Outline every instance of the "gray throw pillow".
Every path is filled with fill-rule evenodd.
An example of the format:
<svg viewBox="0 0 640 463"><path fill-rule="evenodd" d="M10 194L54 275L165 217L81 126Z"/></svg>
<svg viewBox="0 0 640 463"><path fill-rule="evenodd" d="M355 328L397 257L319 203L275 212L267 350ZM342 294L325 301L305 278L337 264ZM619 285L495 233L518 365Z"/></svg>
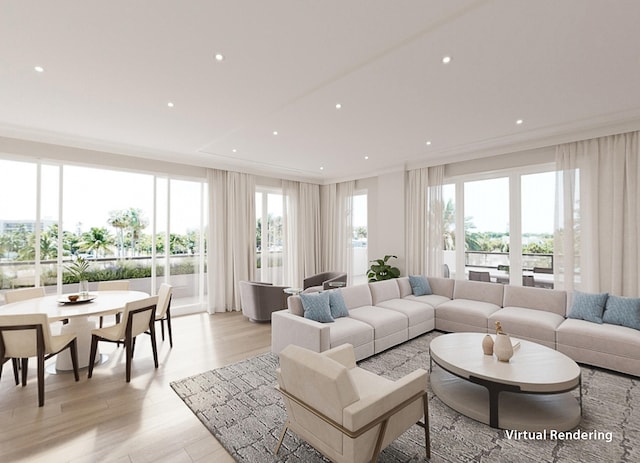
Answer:
<svg viewBox="0 0 640 463"><path fill-rule="evenodd" d="M607 300L603 317L604 323L619 325L640 330L640 298L633 298L610 295Z"/></svg>
<svg viewBox="0 0 640 463"><path fill-rule="evenodd" d="M331 290L326 292L329 292L330 299L329 299L331 315L334 319L342 317L349 317L349 312L343 297L340 290Z"/></svg>
<svg viewBox="0 0 640 463"><path fill-rule="evenodd" d="M302 302L304 313L304 318L323 323L333 322L334 320L331 314L329 300L330 296L328 292L318 292L316 293L301 293L300 296Z"/></svg>
<svg viewBox="0 0 640 463"><path fill-rule="evenodd" d="M416 276L410 275L409 280L412 290L413 295L416 296L429 295L433 294L428 280L425 276Z"/></svg>
<svg viewBox="0 0 640 463"><path fill-rule="evenodd" d="M601 293L595 294L585 293L578 291L574 291L572 305L567 318L580 319L601 324L603 323L603 314L609 293Z"/></svg>

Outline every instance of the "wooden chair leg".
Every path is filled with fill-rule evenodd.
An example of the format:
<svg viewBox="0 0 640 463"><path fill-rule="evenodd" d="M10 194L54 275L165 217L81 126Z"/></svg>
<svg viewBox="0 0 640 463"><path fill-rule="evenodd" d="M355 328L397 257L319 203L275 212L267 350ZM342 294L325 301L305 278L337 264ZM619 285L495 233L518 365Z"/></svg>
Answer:
<svg viewBox="0 0 640 463"><path fill-rule="evenodd" d="M166 340L165 339L164 319L160 319L161 329L161 337L162 341Z"/></svg>
<svg viewBox="0 0 640 463"><path fill-rule="evenodd" d="M69 346L70 350L71 359L74 372L75 382L79 381L79 369L78 362L77 343L77 339L73 339Z"/></svg>
<svg viewBox="0 0 640 463"><path fill-rule="evenodd" d="M126 362L126 382L129 383L131 376L131 366L133 354L134 337L133 340L128 336L125 340Z"/></svg>
<svg viewBox="0 0 640 463"><path fill-rule="evenodd" d="M25 387L27 382L28 361L30 359L26 358L23 358L21 364L22 362L22 387Z"/></svg>
<svg viewBox="0 0 640 463"><path fill-rule="evenodd" d="M154 361L154 365L157 370L158 366L158 361L157 348L155 330L155 321L152 319L150 322L150 337L152 345L152 349Z"/></svg>
<svg viewBox="0 0 640 463"><path fill-rule="evenodd" d="M19 385L19 372L18 374L19 368L19 359L15 358L12 358L12 362L14 374L14 378L16 386Z"/></svg>
<svg viewBox="0 0 640 463"><path fill-rule="evenodd" d="M99 339L96 335L92 335L90 353L88 369L88 378L91 378L95 361L95 359L97 352L97 346Z"/></svg>
<svg viewBox="0 0 640 463"><path fill-rule="evenodd" d="M170 309L168 309L166 313L167 327L169 337L170 345L171 349L173 347L172 334L172 327L171 322Z"/></svg>
<svg viewBox="0 0 640 463"><path fill-rule="evenodd" d="M45 371L44 366L44 352L40 352L37 359L38 364L37 369L38 394L38 402L40 408L44 405L44 396L45 392L44 387L44 375Z"/></svg>

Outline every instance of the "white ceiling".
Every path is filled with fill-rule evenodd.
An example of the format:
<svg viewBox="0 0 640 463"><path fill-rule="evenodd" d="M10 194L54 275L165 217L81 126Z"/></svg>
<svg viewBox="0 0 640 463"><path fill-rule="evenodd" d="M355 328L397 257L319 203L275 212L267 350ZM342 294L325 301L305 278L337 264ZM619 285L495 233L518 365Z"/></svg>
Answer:
<svg viewBox="0 0 640 463"><path fill-rule="evenodd" d="M450 0L244 0L109 0L1 0L0 5L0 135L77 146L205 166L222 167L317 181L364 177L399 168L443 162L539 146L550 140L568 139L595 129L640 122L640 2L633 0L496 0L492 1ZM222 63L213 59L216 52L225 55ZM444 56L453 57L448 65L441 63Z"/></svg>

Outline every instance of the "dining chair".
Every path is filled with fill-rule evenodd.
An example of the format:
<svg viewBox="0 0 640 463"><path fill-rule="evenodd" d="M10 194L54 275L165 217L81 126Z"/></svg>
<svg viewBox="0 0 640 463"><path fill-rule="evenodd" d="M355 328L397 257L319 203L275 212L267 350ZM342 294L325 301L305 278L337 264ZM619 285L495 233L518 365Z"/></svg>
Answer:
<svg viewBox="0 0 640 463"><path fill-rule="evenodd" d="M533 275L523 275L523 286L526 286L531 287L535 286L535 282L534 277Z"/></svg>
<svg viewBox="0 0 640 463"><path fill-rule="evenodd" d="M5 300L7 304L36 298L45 296L45 287L32 287L30 288L25 288L8 291L4 293Z"/></svg>
<svg viewBox="0 0 640 463"><path fill-rule="evenodd" d="M127 280L115 280L111 281L99 281L97 287L97 291L128 291L130 288L130 282ZM120 323L120 313L115 313L115 319L116 323ZM103 316L100 316L99 323L99 327L102 328L103 326Z"/></svg>
<svg viewBox="0 0 640 463"><path fill-rule="evenodd" d="M489 272L479 271L469 271L469 280L477 281L490 282L490 274Z"/></svg>
<svg viewBox="0 0 640 463"><path fill-rule="evenodd" d="M164 342L165 338L165 333L164 322L167 321L167 328L170 345L170 347L173 347L170 308L172 297L172 286L166 283L162 283L158 291L158 302L155 317L155 321L160 321L161 327L161 337Z"/></svg>
<svg viewBox="0 0 640 463"><path fill-rule="evenodd" d="M46 295L44 287L32 287L30 288L25 288L8 291L4 294L5 300L6 304L44 297ZM62 324L66 324L69 322L68 319L61 320Z"/></svg>
<svg viewBox="0 0 640 463"><path fill-rule="evenodd" d="M137 335L144 333L148 330L150 335L155 368L158 369L158 362L155 332L155 315L158 302L158 296L154 296L127 303L124 311L122 315L122 321L112 326L92 330L91 346L88 371L88 378L92 378L93 368L97 352L97 346L100 341L116 343L124 342L126 354L126 383L130 382L131 376L131 366L135 344L135 340Z"/></svg>
<svg viewBox="0 0 640 463"><path fill-rule="evenodd" d="M69 348L75 377L75 381L79 381L76 334L51 335L48 317L46 314L25 314L23 315L0 315L0 358L22 359L22 387L26 386L27 381L28 361L30 357L37 357L38 393L38 406L44 406L44 362L55 355ZM14 376L18 373L14 369Z"/></svg>

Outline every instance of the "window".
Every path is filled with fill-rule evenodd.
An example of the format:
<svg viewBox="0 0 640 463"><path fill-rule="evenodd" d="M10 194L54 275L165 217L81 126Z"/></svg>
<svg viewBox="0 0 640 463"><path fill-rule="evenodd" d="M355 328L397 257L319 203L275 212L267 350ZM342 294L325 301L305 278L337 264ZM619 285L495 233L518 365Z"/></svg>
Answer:
<svg viewBox="0 0 640 463"><path fill-rule="evenodd" d="M256 192L256 256L257 280L279 285L283 284L283 255L284 247L283 194L278 191L261 190Z"/></svg>
<svg viewBox="0 0 640 463"><path fill-rule="evenodd" d="M489 272L493 281L514 284L532 284L543 287L553 287L553 273L555 194L555 171L551 164L524 169L516 169L491 176L482 173L480 178L458 178L443 186L443 262L449 267L452 277L466 280L465 274L456 275L456 268ZM464 247L457 239L460 228L464 228Z"/></svg>
<svg viewBox="0 0 640 463"><path fill-rule="evenodd" d="M510 242L509 225L509 180L506 176L502 178L465 182L464 187L464 231L467 269L472 268L476 270L491 269L509 265L509 246Z"/></svg>
<svg viewBox="0 0 640 463"><path fill-rule="evenodd" d="M206 245L203 234L205 227L206 186L204 182L169 179L147 174L69 165L56 166L37 163L0 160L0 167L7 180L0 183L0 194L13 200L0 203L0 262L1 290L38 285L45 286L47 293L54 294L60 286L63 293L77 291L77 282L71 274L64 270L74 257L81 256L90 262L90 289L94 290L98 281L118 279L130 280L132 288L154 294L160 282L166 281L174 286L172 305L176 313L184 312L186 306L202 309L205 295L204 278Z"/></svg>
<svg viewBox="0 0 640 463"><path fill-rule="evenodd" d="M360 193L353 196L353 202L352 225L353 232L352 243L352 265L351 280L352 284L358 284L367 282L366 274L369 266L367 249L368 239L367 202L367 193Z"/></svg>

